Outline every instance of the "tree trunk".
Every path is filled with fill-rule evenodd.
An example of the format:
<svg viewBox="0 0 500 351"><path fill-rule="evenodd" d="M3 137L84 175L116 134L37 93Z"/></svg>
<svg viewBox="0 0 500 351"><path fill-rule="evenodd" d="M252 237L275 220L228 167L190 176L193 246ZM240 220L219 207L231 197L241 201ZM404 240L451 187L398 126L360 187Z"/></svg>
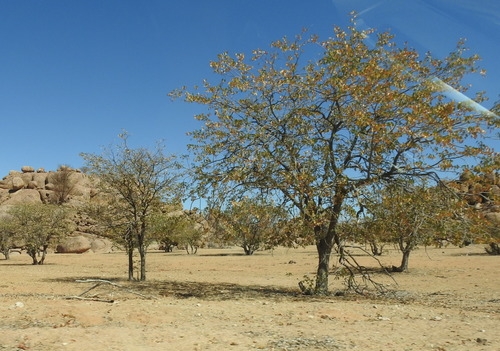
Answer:
<svg viewBox="0 0 500 351"><path fill-rule="evenodd" d="M145 245L144 240L145 239L144 234L142 234L138 236L138 248L140 259L140 281L145 281L146 279L146 249Z"/></svg>
<svg viewBox="0 0 500 351"><path fill-rule="evenodd" d="M130 281L134 280L134 271L133 252L133 247L129 247L127 248L128 262L128 280Z"/></svg>
<svg viewBox="0 0 500 351"><path fill-rule="evenodd" d="M241 246L243 247L245 254L246 255L251 255L255 252L254 251L250 245L245 245Z"/></svg>
<svg viewBox="0 0 500 351"><path fill-rule="evenodd" d="M376 240L370 240L369 243L371 251L374 256L381 256L383 252L383 249L384 245L382 244L379 245Z"/></svg>
<svg viewBox="0 0 500 351"><path fill-rule="evenodd" d="M32 265L38 265L37 255L37 251L34 249L28 248L27 251L28 255L32 258Z"/></svg>
<svg viewBox="0 0 500 351"><path fill-rule="evenodd" d="M147 249L145 241L146 233L146 221L145 217L141 217L141 222L140 229L137 234L137 238L138 248L140 259L140 276L139 280L141 281L145 281L146 279L146 253Z"/></svg>
<svg viewBox="0 0 500 351"><path fill-rule="evenodd" d="M401 264L399 267L393 266L392 269L395 272L404 272L408 271L408 264L411 251L411 250L407 249L409 250L404 250L403 252Z"/></svg>
<svg viewBox="0 0 500 351"><path fill-rule="evenodd" d="M46 257L47 251L48 246L44 244L42 252L42 256L38 263L39 265L43 265Z"/></svg>
<svg viewBox="0 0 500 351"><path fill-rule="evenodd" d="M319 259L318 262L315 291L316 294L327 294L328 292L330 257L333 245L332 240L327 237L318 240L316 245Z"/></svg>
<svg viewBox="0 0 500 351"><path fill-rule="evenodd" d="M3 251L2 252L5 258L5 260L9 260L10 258L10 249L7 249Z"/></svg>

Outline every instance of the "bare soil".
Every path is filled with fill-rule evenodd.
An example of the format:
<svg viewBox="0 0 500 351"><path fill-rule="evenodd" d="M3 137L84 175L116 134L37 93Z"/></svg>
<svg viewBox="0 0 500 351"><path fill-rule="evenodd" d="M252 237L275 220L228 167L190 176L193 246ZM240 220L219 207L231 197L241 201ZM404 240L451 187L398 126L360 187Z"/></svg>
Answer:
<svg viewBox="0 0 500 351"><path fill-rule="evenodd" d="M375 279L385 282L392 291L382 296L365 296L353 295L317 297L301 295L297 283L307 275L312 277L316 266L315 247L259 252L252 256L244 256L241 249L200 249L197 255L188 255L182 251L148 253L148 281L139 283L126 281L126 256L122 253L100 254L49 254L44 266L32 266L27 254L15 255L9 260L0 260L0 350L254 350L450 350L500 350L500 257L486 255L482 244L463 248L425 249L416 250L410 259L410 272L393 274L395 281L381 273L374 273ZM382 265L398 265L400 254L390 249L381 259ZM377 264L359 251L358 259L362 264L376 268ZM331 276L331 291L343 289L342 280L336 280ZM100 283L96 279L107 280L114 284Z"/></svg>

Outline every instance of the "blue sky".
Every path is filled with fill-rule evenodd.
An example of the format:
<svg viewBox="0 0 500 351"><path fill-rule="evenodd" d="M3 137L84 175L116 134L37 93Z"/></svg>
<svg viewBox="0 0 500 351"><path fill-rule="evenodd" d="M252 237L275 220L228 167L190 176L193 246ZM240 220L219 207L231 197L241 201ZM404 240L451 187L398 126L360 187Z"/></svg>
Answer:
<svg viewBox="0 0 500 351"><path fill-rule="evenodd" d="M116 141L123 128L129 132L132 146L150 147L163 139L168 153L185 153L189 138L184 134L198 127L192 116L201 111L201 107L170 100L166 94L184 85L191 87L210 77L209 61L223 51L248 53L253 49L266 48L270 42L285 36L295 36L305 27L322 38L330 37L334 25L347 26L349 12L355 9L360 15L359 25L393 31L399 41L407 41L421 52L430 51L437 57L442 57L452 50L460 37L467 37L470 50L483 56L482 67L488 71L486 78L471 81L478 90L486 90L491 100L486 107L498 99L500 72L500 2L496 0L275 0L188 0L178 1L156 0L0 0L0 178L25 165L54 171L62 163L78 168L84 165L79 153L100 153L101 147Z"/></svg>

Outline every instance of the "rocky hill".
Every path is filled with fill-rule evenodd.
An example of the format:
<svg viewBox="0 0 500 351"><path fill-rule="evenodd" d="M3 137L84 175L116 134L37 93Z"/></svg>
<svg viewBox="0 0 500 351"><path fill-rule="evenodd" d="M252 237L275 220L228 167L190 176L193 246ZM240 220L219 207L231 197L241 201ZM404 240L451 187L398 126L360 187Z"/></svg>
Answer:
<svg viewBox="0 0 500 351"><path fill-rule="evenodd" d="M90 201L98 193L90 177L79 170L64 166L55 171L46 171L42 168L36 170L32 167L25 166L19 171L12 171L0 181L0 214L6 212L11 206L26 203L60 203L77 208L81 205ZM110 251L112 247L111 242L96 235L92 229L94 224L86 215L78 214L74 219L76 226L76 230L68 235L56 248L56 252L67 253L81 253L89 251L97 252Z"/></svg>
<svg viewBox="0 0 500 351"><path fill-rule="evenodd" d="M33 167L25 166L19 171L12 171L0 181L0 206L20 204L21 203L53 203L58 201L55 197L66 191L67 202L73 203L77 202L88 201L96 192L95 188L92 184L89 177L77 169L73 169L62 165L57 171L46 171L42 168L35 171Z"/></svg>

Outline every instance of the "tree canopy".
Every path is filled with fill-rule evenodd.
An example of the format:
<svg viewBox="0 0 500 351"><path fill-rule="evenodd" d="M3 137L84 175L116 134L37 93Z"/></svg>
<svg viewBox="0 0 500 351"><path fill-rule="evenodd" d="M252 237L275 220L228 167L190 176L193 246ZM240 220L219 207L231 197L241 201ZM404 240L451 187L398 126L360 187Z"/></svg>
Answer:
<svg viewBox="0 0 500 351"><path fill-rule="evenodd" d="M341 265L346 259L341 234L337 229L340 219L354 210L356 197L361 188L398 178L413 177L439 179L437 171L446 171L459 166L458 160L483 154L491 155L493 151L482 143L488 131L499 125L496 114L475 110L472 104L456 102L449 97L451 88L465 94L469 88L461 83L465 75L478 72L477 55L467 55L463 42L459 42L456 50L443 59L434 58L431 54L420 55L408 46L397 46L390 34L359 30L354 25L345 30L336 26L332 37L322 41L316 36L277 39L267 50L256 49L251 55L222 53L211 63L214 73L222 77L214 83L204 80L203 86L191 92L185 88L172 92L172 96L183 97L186 101L206 105L209 111L195 117L205 125L192 133L195 143L190 146L197 156L196 176L202 188L258 189L290 206L310 230L304 231L305 235L313 235L319 255L315 292L324 293L328 292L329 259L333 246L338 245ZM474 98L476 102L484 102L485 96L479 92Z"/></svg>

